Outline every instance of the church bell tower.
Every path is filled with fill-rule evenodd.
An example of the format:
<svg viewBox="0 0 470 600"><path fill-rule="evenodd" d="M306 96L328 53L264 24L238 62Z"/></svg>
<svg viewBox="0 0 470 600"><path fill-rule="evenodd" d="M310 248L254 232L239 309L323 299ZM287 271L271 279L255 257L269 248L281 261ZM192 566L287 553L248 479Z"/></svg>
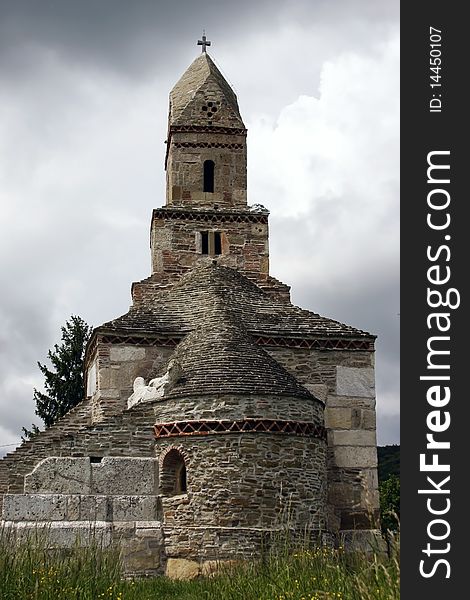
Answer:
<svg viewBox="0 0 470 600"><path fill-rule="evenodd" d="M174 281L200 263L215 261L220 265L235 268L256 283L280 296L288 297L288 287L269 276L268 210L259 204L247 205L247 166L246 129L240 114L236 95L222 74L206 51L208 43L203 35L202 52L188 68L170 92L167 148L165 161L166 175L166 205L153 211L151 229L152 283L165 285Z"/></svg>
<svg viewBox="0 0 470 600"><path fill-rule="evenodd" d="M178 207L217 209L233 209L246 210L247 205L246 150L246 129L241 117L236 96L208 54L204 51L189 67L171 91L170 96L166 163L167 179L167 206Z"/></svg>

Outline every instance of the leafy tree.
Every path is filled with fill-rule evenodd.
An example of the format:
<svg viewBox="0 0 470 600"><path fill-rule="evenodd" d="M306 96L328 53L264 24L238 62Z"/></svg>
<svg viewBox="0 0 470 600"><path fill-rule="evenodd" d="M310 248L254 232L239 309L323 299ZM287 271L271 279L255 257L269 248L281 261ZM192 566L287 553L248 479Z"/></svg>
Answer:
<svg viewBox="0 0 470 600"><path fill-rule="evenodd" d="M397 531L399 527L400 505L400 480L398 476L392 473L385 481L381 482L379 486L381 518L382 530L384 533L388 531Z"/></svg>
<svg viewBox="0 0 470 600"><path fill-rule="evenodd" d="M52 370L38 362L38 366L45 378L44 386L46 394L34 389L34 398L36 405L35 413L42 419L46 428L50 426L77 404L83 399L84 383L83 379L85 346L93 330L79 316L73 316L61 327L62 335L62 344L54 344L54 349L48 351L48 357L52 365ZM24 439L27 439L41 430L33 423L31 431L23 427Z"/></svg>

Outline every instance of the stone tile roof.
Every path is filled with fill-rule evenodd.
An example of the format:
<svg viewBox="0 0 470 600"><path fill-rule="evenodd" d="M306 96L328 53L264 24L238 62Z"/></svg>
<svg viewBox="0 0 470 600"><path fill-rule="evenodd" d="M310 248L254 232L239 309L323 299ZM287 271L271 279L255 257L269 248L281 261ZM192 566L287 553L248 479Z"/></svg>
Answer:
<svg viewBox="0 0 470 600"><path fill-rule="evenodd" d="M371 334L274 298L236 270L213 264L202 264L185 275L172 287L154 291L148 301L134 305L127 314L106 323L96 329L97 333L187 334L200 325L200 314L205 315L210 307L222 303L227 313L233 321L241 323L250 334L255 335L308 338L315 337L352 338L356 339L375 338Z"/></svg>
<svg viewBox="0 0 470 600"><path fill-rule="evenodd" d="M177 124L181 124L181 117L186 107L194 98L199 90L210 82L215 83L220 90L225 100L235 114L239 122L238 127L244 127L242 119L240 115L237 98L234 92L215 64L207 53L202 53L193 61L173 88L170 93L170 125ZM195 121L192 117L191 121Z"/></svg>
<svg viewBox="0 0 470 600"><path fill-rule="evenodd" d="M233 316L223 298L219 298L194 315L195 327L177 347L172 357L181 376L176 378L166 397L230 394L253 395L283 395L313 399L312 394L305 388L264 350L256 345L241 322Z"/></svg>

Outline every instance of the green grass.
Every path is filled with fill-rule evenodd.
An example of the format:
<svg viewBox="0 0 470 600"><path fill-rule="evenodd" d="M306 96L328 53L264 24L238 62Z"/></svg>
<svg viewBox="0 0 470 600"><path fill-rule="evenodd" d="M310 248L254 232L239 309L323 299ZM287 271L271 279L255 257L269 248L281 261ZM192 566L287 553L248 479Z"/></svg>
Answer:
<svg viewBox="0 0 470 600"><path fill-rule="evenodd" d="M324 548L293 548L281 543L278 550L270 552L263 560L241 566L213 577L186 582L175 582L162 577L133 580L122 579L118 550L103 550L99 548L76 548L64 554L47 551L39 539L16 545L0 532L0 600L179 600L215 599L228 600L399 600L399 557L396 548L391 558L366 557L346 555L339 550Z"/></svg>

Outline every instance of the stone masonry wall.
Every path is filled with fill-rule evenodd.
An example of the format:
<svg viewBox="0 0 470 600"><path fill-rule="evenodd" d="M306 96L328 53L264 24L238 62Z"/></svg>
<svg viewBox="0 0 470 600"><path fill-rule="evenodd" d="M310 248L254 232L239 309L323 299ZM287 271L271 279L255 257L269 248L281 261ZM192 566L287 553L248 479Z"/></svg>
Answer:
<svg viewBox="0 0 470 600"><path fill-rule="evenodd" d="M241 208L246 207L247 174L246 167L246 135L238 133L200 132L172 133L167 160L167 205L178 206L190 205L191 207L208 206L212 208L216 205L222 208ZM203 165L205 160L211 160L215 163L214 172L214 192L203 192Z"/></svg>
<svg viewBox="0 0 470 600"><path fill-rule="evenodd" d="M178 438L157 440L156 453L161 462L166 452L175 447L185 456L187 479L187 494L162 499L166 556L213 559L233 557L246 552L245 545L253 545L253 533L257 538L258 550L262 533L282 525L300 529L307 526L318 532L326 527L326 472L325 442L316 438L286 435L244 433L202 436L183 436Z"/></svg>
<svg viewBox="0 0 470 600"><path fill-rule="evenodd" d="M133 384L136 377L143 377L147 383L152 378L164 373L164 369L174 348L172 347L141 345L117 345L98 343L96 354L97 389L92 399L92 422L102 421L106 416L118 414L127 408L127 401L133 390Z"/></svg>
<svg viewBox="0 0 470 600"><path fill-rule="evenodd" d="M200 396L193 398L163 398L153 404L156 422L162 423L181 420L215 420L219 419L236 420L249 418L268 419L277 419L312 422L319 425L324 425L322 402L285 396L262 396L247 397L221 394L217 397Z"/></svg>
<svg viewBox="0 0 470 600"><path fill-rule="evenodd" d="M379 507L377 465L374 369L374 354L370 352L350 351L322 351L288 348L267 349L270 354L317 396L325 401L325 424L328 435L328 496L330 528L335 531L342 530L367 529L378 527Z"/></svg>
<svg viewBox="0 0 470 600"><path fill-rule="evenodd" d="M148 404L141 404L122 414L109 417L95 426L88 424L76 422L67 415L58 422L22 445L3 459L0 463L4 476L1 493L23 493L25 476L32 472L35 466L43 459L50 457L96 457L111 456L134 457L153 457L155 444L152 429L154 418L153 407ZM90 403L85 401L84 405L88 411L87 423L89 423Z"/></svg>
<svg viewBox="0 0 470 600"><path fill-rule="evenodd" d="M195 267L199 261L217 259L218 264L236 269L248 276L253 276L257 279L266 279L269 273L269 252L267 215L259 215L246 212L231 215L229 219L225 213L212 213L192 211L190 215L186 213L168 212L161 210L154 212L151 229L152 274L164 274L181 275ZM211 257L202 254L200 233L205 231L217 231L221 233L222 255Z"/></svg>

